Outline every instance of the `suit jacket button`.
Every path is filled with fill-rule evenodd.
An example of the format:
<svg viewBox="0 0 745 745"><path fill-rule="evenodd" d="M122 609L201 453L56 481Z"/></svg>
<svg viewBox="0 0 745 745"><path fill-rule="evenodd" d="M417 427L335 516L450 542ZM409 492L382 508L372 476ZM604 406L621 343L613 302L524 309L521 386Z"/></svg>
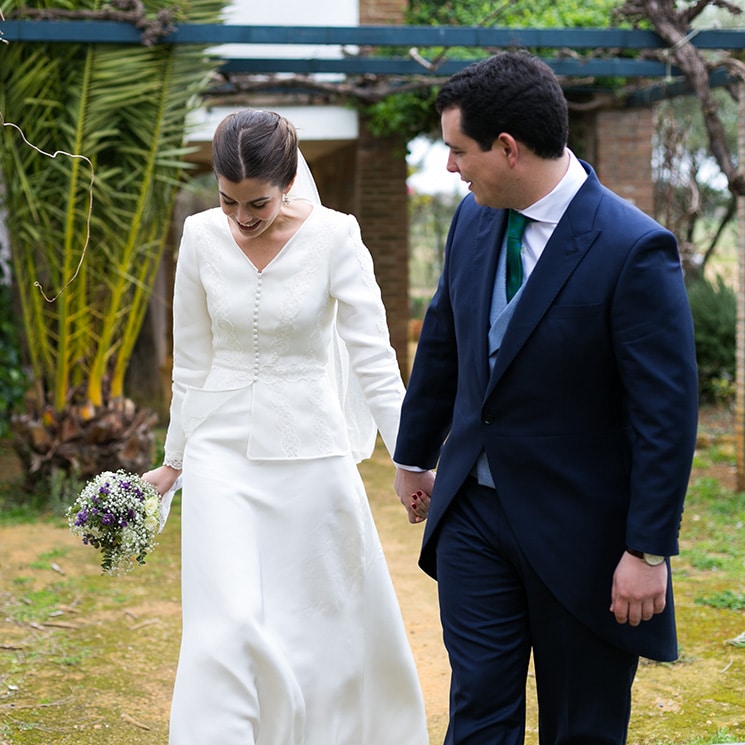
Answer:
<svg viewBox="0 0 745 745"><path fill-rule="evenodd" d="M488 425L492 424L495 420L495 418L493 414L489 413L485 413L482 417L482 423L486 425Z"/></svg>

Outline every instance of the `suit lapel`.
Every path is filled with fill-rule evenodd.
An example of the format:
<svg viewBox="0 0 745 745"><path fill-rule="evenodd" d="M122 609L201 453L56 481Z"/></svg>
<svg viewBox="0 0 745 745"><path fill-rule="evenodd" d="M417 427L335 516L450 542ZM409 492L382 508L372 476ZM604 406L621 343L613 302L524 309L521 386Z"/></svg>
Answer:
<svg viewBox="0 0 745 745"><path fill-rule="evenodd" d="M598 181L590 176L565 213L556 228L523 290L521 297L506 332L491 375L486 393L487 398L503 374L552 303L577 266L600 234L592 225L599 195L595 188L600 186Z"/></svg>

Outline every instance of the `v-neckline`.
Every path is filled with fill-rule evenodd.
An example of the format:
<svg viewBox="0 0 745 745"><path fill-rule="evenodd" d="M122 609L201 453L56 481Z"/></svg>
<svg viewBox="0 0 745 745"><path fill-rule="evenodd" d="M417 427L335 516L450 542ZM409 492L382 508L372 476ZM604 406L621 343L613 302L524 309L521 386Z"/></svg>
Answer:
<svg viewBox="0 0 745 745"><path fill-rule="evenodd" d="M302 231L304 227L311 217L316 211L316 206L312 204L311 210L298 227L296 231L292 234L266 264L260 269L237 242L234 237L230 228L229 219L226 223L229 236L236 248L243 256L249 264L258 274L262 274L284 254L297 235Z"/></svg>

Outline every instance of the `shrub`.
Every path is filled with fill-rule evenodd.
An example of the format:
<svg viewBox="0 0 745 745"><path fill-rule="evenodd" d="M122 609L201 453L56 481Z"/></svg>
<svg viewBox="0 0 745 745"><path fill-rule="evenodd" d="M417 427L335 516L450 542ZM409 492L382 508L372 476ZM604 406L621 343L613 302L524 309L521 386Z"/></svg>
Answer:
<svg viewBox="0 0 745 745"><path fill-rule="evenodd" d="M714 283L702 278L694 280L688 284L688 296L694 323L694 330L699 380L699 393L702 401L713 403L722 403L730 400L734 393L736 334L736 298L734 292L719 275Z"/></svg>

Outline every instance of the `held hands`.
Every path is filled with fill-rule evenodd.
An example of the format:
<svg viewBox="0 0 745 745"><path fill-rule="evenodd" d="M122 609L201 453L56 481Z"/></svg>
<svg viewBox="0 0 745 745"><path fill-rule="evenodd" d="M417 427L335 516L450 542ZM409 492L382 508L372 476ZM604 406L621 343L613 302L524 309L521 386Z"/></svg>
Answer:
<svg viewBox="0 0 745 745"><path fill-rule="evenodd" d="M143 480L147 481L155 486L158 492L162 495L166 494L173 486L180 473L180 471L169 466L163 465L146 472L142 476Z"/></svg>
<svg viewBox="0 0 745 745"><path fill-rule="evenodd" d="M401 502L407 511L409 522L414 524L423 522L426 518L429 510L430 498L434 485L435 473L431 471L418 472L397 468L394 483L394 488Z"/></svg>
<svg viewBox="0 0 745 745"><path fill-rule="evenodd" d="M632 626L638 626L641 621L648 621L656 614L662 613L665 607L668 572L667 564L664 562L656 566L650 566L640 559L628 553L624 552L614 573L612 592L612 601L610 609L619 624L628 623Z"/></svg>

